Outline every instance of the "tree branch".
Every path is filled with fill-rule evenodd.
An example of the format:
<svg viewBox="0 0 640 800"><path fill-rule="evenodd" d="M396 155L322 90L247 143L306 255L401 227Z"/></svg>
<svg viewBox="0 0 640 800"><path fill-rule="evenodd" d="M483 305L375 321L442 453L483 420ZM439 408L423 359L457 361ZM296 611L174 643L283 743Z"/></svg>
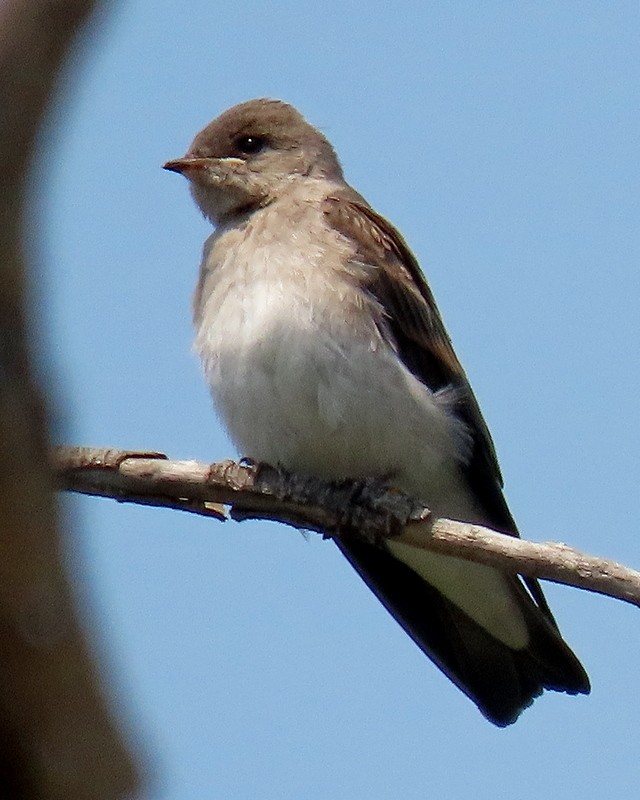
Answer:
<svg viewBox="0 0 640 800"><path fill-rule="evenodd" d="M640 606L640 573L610 560L589 556L560 543L534 543L498 533L477 525L433 517L428 510L400 492L373 481L328 483L285 473L266 465L245 465L227 461L209 465L191 461L169 461L165 454L78 447L60 447L53 452L53 467L60 489L113 498L119 501L168 507L214 517L219 520L267 519L318 532L327 537L356 536L374 543L390 536L414 546L487 564L505 570L593 591Z"/></svg>

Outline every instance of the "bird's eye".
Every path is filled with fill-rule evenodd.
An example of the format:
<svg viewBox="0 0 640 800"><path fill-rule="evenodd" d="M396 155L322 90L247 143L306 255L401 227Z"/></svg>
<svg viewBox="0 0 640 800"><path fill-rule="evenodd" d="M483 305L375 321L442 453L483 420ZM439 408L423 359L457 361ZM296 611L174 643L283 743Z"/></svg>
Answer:
<svg viewBox="0 0 640 800"><path fill-rule="evenodd" d="M253 155L262 151L267 146L267 141L265 137L254 135L243 135L236 138L234 142L235 147L242 153L248 155Z"/></svg>

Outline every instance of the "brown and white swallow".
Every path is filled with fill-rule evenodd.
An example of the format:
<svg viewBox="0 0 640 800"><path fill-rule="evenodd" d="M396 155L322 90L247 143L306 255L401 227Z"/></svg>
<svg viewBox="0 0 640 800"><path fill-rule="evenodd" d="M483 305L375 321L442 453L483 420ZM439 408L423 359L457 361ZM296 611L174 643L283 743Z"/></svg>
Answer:
<svg viewBox="0 0 640 800"><path fill-rule="evenodd" d="M436 515L482 524L511 536L519 535L502 493L502 480L491 437L463 369L454 352L432 294L416 260L398 231L346 183L338 158L328 140L288 104L259 98L230 108L197 135L185 156L163 166L188 178L195 203L216 228L205 244L194 308L196 344L217 411L239 451L250 458L323 479L385 478L429 507ZM417 644L495 725L508 726L545 688L574 694L590 692L589 680L580 662L563 640L538 583L481 564L425 551L391 539L377 546L338 538L339 548L385 606Z"/></svg>

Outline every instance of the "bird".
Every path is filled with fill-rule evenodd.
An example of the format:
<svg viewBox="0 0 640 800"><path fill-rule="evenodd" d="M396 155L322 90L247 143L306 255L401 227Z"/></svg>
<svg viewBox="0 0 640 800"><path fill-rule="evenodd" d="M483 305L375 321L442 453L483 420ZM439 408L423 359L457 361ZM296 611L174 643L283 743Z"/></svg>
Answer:
<svg viewBox="0 0 640 800"><path fill-rule="evenodd" d="M205 242L194 300L195 350L200 358L217 413L240 454L252 460L325 481L378 479L422 502L434 515L487 526L507 536L520 535L503 495L503 482L492 439L465 373L455 353L425 276L400 232L347 183L333 145L296 108L280 100L259 97L226 110L198 133L184 156L164 163L164 168L187 177L193 200L215 229ZM382 603L426 655L498 727L508 726L545 690L588 695L591 686L583 666L563 638L538 582L501 569L414 547L389 537L379 544L338 535L336 545Z"/></svg>

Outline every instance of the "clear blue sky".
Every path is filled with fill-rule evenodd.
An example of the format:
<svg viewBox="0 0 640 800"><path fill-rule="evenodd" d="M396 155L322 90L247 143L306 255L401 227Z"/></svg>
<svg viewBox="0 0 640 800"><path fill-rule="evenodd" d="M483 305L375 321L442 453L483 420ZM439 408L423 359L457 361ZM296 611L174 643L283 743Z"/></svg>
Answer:
<svg viewBox="0 0 640 800"><path fill-rule="evenodd" d="M190 300L203 240L210 229L190 201L185 180L159 169L164 160L181 155L198 129L231 104L257 96L279 97L294 104L335 143L350 181L403 231L422 264L496 440L510 504L525 536L559 541L640 566L640 353L638 215L639 23L637 2L349 2L260 4L129 0L93 29L42 148L37 198L45 223L38 228L40 307L59 399L60 438L72 443L165 450L171 457L212 461L235 455L214 417L191 347ZM547 694L510 729L497 730L434 668L377 602L331 544L273 524L228 524L96 499L65 498L77 523L68 548L96 645L106 656L112 697L126 712L131 738L154 756L159 774L150 800L271 800L358 800L600 798L628 796L638 783L640 612L621 603L551 584L546 590L565 634L588 668L594 689L589 699Z"/></svg>

